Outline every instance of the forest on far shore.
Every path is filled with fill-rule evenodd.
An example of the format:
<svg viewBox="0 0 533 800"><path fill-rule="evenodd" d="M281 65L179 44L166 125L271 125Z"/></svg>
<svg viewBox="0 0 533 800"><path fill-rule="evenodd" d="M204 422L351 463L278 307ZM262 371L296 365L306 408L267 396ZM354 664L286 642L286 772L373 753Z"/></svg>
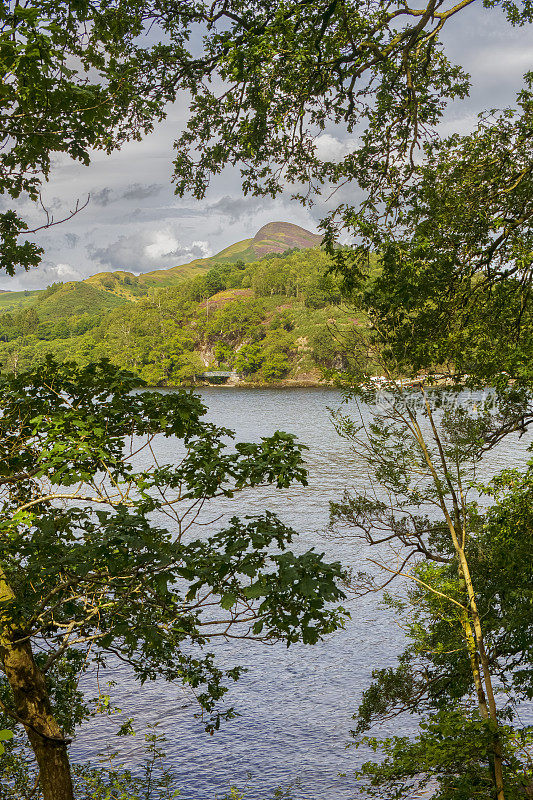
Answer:
<svg viewBox="0 0 533 800"><path fill-rule="evenodd" d="M152 385L172 386L189 383L206 370L234 370L243 382L270 383L286 380L319 381L328 370L344 370L349 366L354 331L365 327L364 316L357 313L343 298L340 279L330 272L331 259L320 247L267 256L256 262L215 263L209 270L176 286L148 289L138 282L138 296L132 301L82 282L55 283L42 292L27 295L25 305L0 313L0 363L7 371L17 373L44 360L49 352L59 361L74 360L82 366L99 358L107 358L117 366L131 370ZM135 295L135 278L114 276L114 283L127 282L127 289Z"/></svg>

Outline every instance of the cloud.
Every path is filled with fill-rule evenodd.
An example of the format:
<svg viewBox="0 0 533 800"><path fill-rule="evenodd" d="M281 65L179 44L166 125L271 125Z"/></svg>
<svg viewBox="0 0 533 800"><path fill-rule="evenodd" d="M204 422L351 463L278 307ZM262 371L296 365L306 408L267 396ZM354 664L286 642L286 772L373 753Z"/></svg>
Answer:
<svg viewBox="0 0 533 800"><path fill-rule="evenodd" d="M151 244L145 246L144 251L149 258L156 259L167 256L179 247L178 241L171 235L167 232L159 231L161 232L156 232L154 240Z"/></svg>
<svg viewBox="0 0 533 800"><path fill-rule="evenodd" d="M65 205L62 199L56 196L54 196L44 204L48 211L56 211L60 209Z"/></svg>
<svg viewBox="0 0 533 800"><path fill-rule="evenodd" d="M114 193L112 189L108 187L104 187L104 188L97 192L91 192L91 199L96 205L105 207L111 202L113 202L112 197Z"/></svg>
<svg viewBox="0 0 533 800"><path fill-rule="evenodd" d="M125 190L120 191L107 186L97 191L91 192L91 197L94 203L98 206L105 207L112 203L117 203L124 200L128 201L141 200L156 196L164 188L164 184L160 183L145 184L137 183L132 183Z"/></svg>
<svg viewBox="0 0 533 800"><path fill-rule="evenodd" d="M142 232L129 235L121 235L118 239L107 246L98 248L89 245L88 252L91 260L113 269L125 269L139 273L149 270L170 267L180 263L186 263L194 259L208 257L211 253L211 249L208 243L202 240L196 240L189 244L180 242L170 230L160 230L153 232Z"/></svg>
<svg viewBox="0 0 533 800"><path fill-rule="evenodd" d="M259 211L267 210L273 206L273 201L269 198L256 198L234 197L226 195L217 201L204 207L202 213L207 216L213 214L219 214L223 216L228 217L230 222L237 222L244 216L251 216L255 214Z"/></svg>
<svg viewBox="0 0 533 800"><path fill-rule="evenodd" d="M133 210L120 209L113 219L113 224L122 225L130 223L132 219L144 223L155 222L159 224L174 219L194 218L195 223L199 216L203 213L200 208L167 206L147 206Z"/></svg>
<svg viewBox="0 0 533 800"><path fill-rule="evenodd" d="M62 281L80 280L80 274L74 267L67 263L59 263L55 265L51 265L50 272L56 274L58 279Z"/></svg>
<svg viewBox="0 0 533 800"><path fill-rule="evenodd" d="M128 200L134 200L145 199L159 194L165 185L156 183L148 185L144 185L139 183L133 183L122 193L121 198Z"/></svg>
<svg viewBox="0 0 533 800"><path fill-rule="evenodd" d="M183 247L178 245L174 250L164 255L164 257L171 257L179 259L184 263L187 263L187 261L199 258L206 258L212 255L212 249L207 241L199 240L195 240L189 245Z"/></svg>
<svg viewBox="0 0 533 800"><path fill-rule="evenodd" d="M320 160L327 161L338 162L356 147L356 141L352 138L343 141L336 137L328 133L324 133L317 137L314 141L316 155Z"/></svg>
<svg viewBox="0 0 533 800"><path fill-rule="evenodd" d="M67 246L70 249L74 249L77 245L81 238L77 234L71 233L66 233L64 238Z"/></svg>
<svg viewBox="0 0 533 800"><path fill-rule="evenodd" d="M45 260L37 267L27 272L23 270L19 271L14 277L9 279L9 285L6 281L6 288L12 291L18 291L27 289L42 288L53 283L60 282L78 281L83 279L84 275L74 266L66 262L62 262L56 263L49 260Z"/></svg>

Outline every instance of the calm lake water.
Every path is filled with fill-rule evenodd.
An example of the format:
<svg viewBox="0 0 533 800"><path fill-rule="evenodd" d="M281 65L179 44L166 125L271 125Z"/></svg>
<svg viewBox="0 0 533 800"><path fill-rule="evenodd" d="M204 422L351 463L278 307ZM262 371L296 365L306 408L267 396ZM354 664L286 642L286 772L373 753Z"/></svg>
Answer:
<svg viewBox="0 0 533 800"><path fill-rule="evenodd" d="M152 725L168 738L165 745L169 761L177 773L182 799L207 800L225 795L232 785L244 790L249 800L267 800L277 788L293 787L291 797L327 800L347 800L358 796L351 773L366 755L347 747L352 715L375 667L392 666L402 646L401 629L379 606L375 595L347 603L353 616L346 628L316 646L269 646L248 642L217 643L211 646L224 666L243 664L250 670L227 692L226 705L234 705L240 716L226 723L213 737L206 734L201 722L193 718L197 708L191 696L182 687L158 682L139 687L121 664L98 675L102 692L109 680L117 681L110 694L127 717L134 717L137 737L113 737L120 718L99 717L83 728L73 749L74 758L97 760L105 753L118 752L117 762L136 768L142 758L142 734ZM224 388L200 391L211 421L235 430L237 441L255 441L280 429L297 435L309 448L306 454L310 485L279 491L266 486L211 505L212 518L259 513L268 508L300 534L296 549L314 548L347 565L361 566L366 554L361 545L325 537L330 501L340 498L345 488L360 485L365 475L348 443L336 435L327 407L338 408L342 399L338 391L320 389L250 390ZM527 461L526 436L491 453L486 468L487 472ZM167 462L177 455L174 442L162 441L160 453ZM395 723L394 733L408 733L409 720ZM95 693L94 674L88 690Z"/></svg>

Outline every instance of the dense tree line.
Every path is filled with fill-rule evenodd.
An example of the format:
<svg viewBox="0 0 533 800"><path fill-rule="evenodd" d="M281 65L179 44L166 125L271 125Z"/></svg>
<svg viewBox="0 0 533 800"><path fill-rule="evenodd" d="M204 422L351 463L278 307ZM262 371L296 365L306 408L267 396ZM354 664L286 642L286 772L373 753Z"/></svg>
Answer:
<svg viewBox="0 0 533 800"><path fill-rule="evenodd" d="M341 301L339 281L327 273L332 260L319 249L268 257L256 263L216 264L205 273L174 287L150 290L149 297L130 302L106 313L72 315L41 319L40 314L48 316L46 301L59 292L60 284L53 285L39 295L35 305L0 315L0 357L8 369L19 371L50 352L58 359L77 359L81 364L94 357L106 357L118 366L132 370L149 383L173 385L192 381L208 367L235 370L242 378L265 382L281 380L294 371L298 352L298 338L305 340L303 353L308 370L330 368L347 360L347 348L335 334L336 320L346 318L346 311L338 308ZM332 319L329 327L324 321ZM238 295L244 288L245 296Z"/></svg>

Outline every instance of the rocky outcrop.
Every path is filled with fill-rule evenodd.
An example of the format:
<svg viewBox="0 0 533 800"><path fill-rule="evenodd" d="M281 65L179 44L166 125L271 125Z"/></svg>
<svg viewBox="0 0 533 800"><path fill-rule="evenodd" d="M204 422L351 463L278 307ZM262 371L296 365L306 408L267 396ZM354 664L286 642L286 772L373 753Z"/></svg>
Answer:
<svg viewBox="0 0 533 800"><path fill-rule="evenodd" d="M252 241L251 246L257 258L259 258L270 253L281 253L289 249L306 249L320 246L322 241L322 236L314 234L299 226L291 223L281 222L272 222L262 227L256 234Z"/></svg>

